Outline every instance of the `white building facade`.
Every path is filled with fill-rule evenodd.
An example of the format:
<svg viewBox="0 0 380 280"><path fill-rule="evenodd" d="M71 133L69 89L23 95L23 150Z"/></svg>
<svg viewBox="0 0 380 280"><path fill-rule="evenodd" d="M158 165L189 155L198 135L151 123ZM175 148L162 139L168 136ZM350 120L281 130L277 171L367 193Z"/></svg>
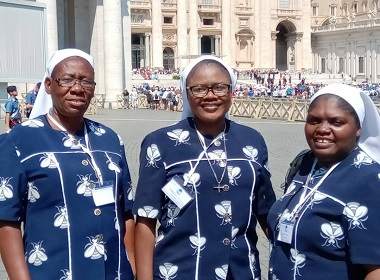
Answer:
<svg viewBox="0 0 380 280"><path fill-rule="evenodd" d="M312 68L311 43L310 0L281 0L275 1L257 0L130 0L131 13L132 53L132 68L182 68L187 64L189 59L202 54L213 54L221 57L234 68L241 69L274 69L287 70L308 69Z"/></svg>
<svg viewBox="0 0 380 280"><path fill-rule="evenodd" d="M48 53L62 48L73 47L89 52L95 59L96 77L97 83L96 94L106 94L106 108L117 108L117 96L126 88L131 88L132 68L149 68L180 69L187 65L191 59L202 54L213 54L219 56L237 70L266 69L277 69L281 71L307 71L311 73L323 73L334 78L344 74L354 79L380 82L380 37L379 0L211 0L33 0L46 6Z"/></svg>
<svg viewBox="0 0 380 280"><path fill-rule="evenodd" d="M342 76L348 75L353 81L365 81L375 83L380 82L380 0L334 0L330 1L318 0L313 0L311 4L312 38L311 42L313 54L313 71L327 74L331 77Z"/></svg>

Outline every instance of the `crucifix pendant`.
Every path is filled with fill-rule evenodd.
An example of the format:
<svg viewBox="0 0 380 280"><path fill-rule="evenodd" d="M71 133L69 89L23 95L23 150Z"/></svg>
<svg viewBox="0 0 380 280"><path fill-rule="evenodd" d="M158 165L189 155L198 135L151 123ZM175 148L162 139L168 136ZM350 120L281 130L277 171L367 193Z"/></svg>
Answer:
<svg viewBox="0 0 380 280"><path fill-rule="evenodd" d="M218 185L213 188L218 190L218 192L219 194L222 188L223 190L223 185L222 187L219 183Z"/></svg>
<svg viewBox="0 0 380 280"><path fill-rule="evenodd" d="M229 186L227 184L223 185L219 184L213 188L218 190L218 193L222 192L220 191L222 190L226 192L229 190Z"/></svg>

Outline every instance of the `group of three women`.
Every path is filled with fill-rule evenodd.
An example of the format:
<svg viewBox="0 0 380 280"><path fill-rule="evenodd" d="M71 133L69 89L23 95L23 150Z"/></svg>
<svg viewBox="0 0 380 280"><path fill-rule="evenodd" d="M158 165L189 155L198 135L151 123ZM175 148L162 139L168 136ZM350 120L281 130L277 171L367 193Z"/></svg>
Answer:
<svg viewBox="0 0 380 280"><path fill-rule="evenodd" d="M303 158L283 196L276 202L270 179L267 148L263 138L257 131L229 120L226 115L231 105L231 91L235 88L236 78L232 70L221 60L212 56L203 56L195 60L184 69L181 78L184 105L182 120L174 125L162 128L145 136L141 146L139 178L135 196L133 192L122 140L109 128L83 117L93 95L95 87L93 61L91 56L77 49L58 50L49 62L32 118L10 132L0 144L0 251L10 279L132 279L135 274L139 280L166 279L205 279L230 280L261 279L256 227L257 221L271 242L269 279L380 279L379 221L380 213L376 206L380 192L380 124L378 112L370 99L353 88L342 85L328 86L318 92L311 101L305 126L305 135L312 152Z"/></svg>

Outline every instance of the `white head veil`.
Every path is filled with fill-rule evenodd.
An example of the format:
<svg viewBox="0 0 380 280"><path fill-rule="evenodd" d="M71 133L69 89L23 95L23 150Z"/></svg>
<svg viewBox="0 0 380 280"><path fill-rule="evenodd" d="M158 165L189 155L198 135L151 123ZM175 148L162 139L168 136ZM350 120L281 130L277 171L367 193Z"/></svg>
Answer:
<svg viewBox="0 0 380 280"><path fill-rule="evenodd" d="M380 163L380 117L379 112L370 97L359 89L354 87L342 84L331 84L319 90L311 99L311 103L318 97L324 94L332 94L340 97L347 101L354 109L359 119L361 127L361 133L359 138L358 145L366 154L379 163Z"/></svg>
<svg viewBox="0 0 380 280"><path fill-rule="evenodd" d="M215 61L219 63L229 72L231 79L231 91L234 91L236 86L237 78L232 69L224 62L220 59L214 56L210 55L203 55L194 60L188 65L185 68L182 72L180 81L181 87L182 97L183 103L183 107L181 119L186 119L187 117L191 117L193 116L187 97L186 81L189 74L194 67L202 61L207 60L211 60Z"/></svg>
<svg viewBox="0 0 380 280"><path fill-rule="evenodd" d="M46 93L45 81L48 76L50 78L55 66L63 60L69 57L77 56L81 57L85 59L90 63L93 68L94 66L94 61L92 57L88 54L78 49L61 49L63 50L58 50L53 53L47 65L46 71L42 81L41 82L41 86L38 93L36 100L31 113L30 118L34 118L40 115L44 115L49 111L52 106L52 100L50 95Z"/></svg>

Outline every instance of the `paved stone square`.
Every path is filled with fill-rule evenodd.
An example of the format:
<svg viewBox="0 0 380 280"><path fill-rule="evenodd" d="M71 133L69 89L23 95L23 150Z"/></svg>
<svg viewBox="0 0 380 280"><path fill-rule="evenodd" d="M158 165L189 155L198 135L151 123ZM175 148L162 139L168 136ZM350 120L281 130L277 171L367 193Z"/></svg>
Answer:
<svg viewBox="0 0 380 280"><path fill-rule="evenodd" d="M181 114L177 112L161 111L147 110L149 109L129 110L124 109L114 110L99 109L97 115L87 117L110 127L116 131L122 138L126 146L126 154L134 186L137 182L138 168L139 164L138 162L141 142L144 136L150 132L178 121L180 118ZM277 120L258 120L246 118L234 117L232 115L231 119L237 122L256 129L262 134L267 143L269 154L269 165L272 175L272 181L277 197L281 195L282 191L280 187L290 162L298 152L308 147L304 138L303 122L288 122ZM262 268L263 280L267 279L268 259L269 249L268 242L258 228L259 237L258 246L260 254ZM7 279L6 274L2 266L0 266L0 280ZM4 132L4 122L0 128L0 133Z"/></svg>

